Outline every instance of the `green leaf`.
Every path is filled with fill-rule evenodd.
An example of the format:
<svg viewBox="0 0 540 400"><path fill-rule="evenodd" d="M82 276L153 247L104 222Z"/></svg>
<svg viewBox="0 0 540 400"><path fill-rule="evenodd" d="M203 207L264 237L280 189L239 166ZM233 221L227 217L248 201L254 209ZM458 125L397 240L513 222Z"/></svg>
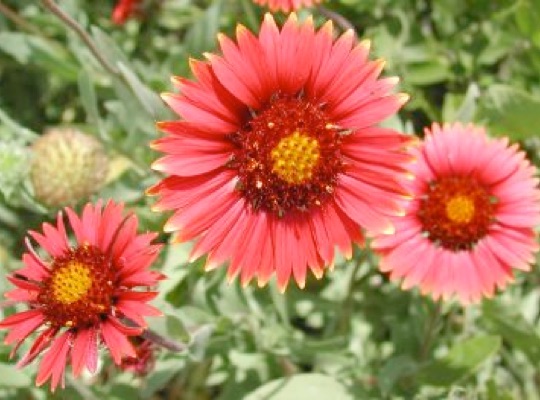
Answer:
<svg viewBox="0 0 540 400"><path fill-rule="evenodd" d="M19 124L8 116L1 108L0 111L0 121L8 130L0 130L0 139L5 140L15 140L19 142L28 142L38 137L36 133L26 128Z"/></svg>
<svg viewBox="0 0 540 400"><path fill-rule="evenodd" d="M159 96L144 84L140 80L135 73L124 64L119 61L118 66L120 72L124 77L135 95L149 115L151 115L153 119L157 120L161 119L165 119L168 114L167 110Z"/></svg>
<svg viewBox="0 0 540 400"><path fill-rule="evenodd" d="M485 321L492 332L500 335L507 341L526 355L533 365L537 365L540 361L540 337L536 332L534 328L523 316L520 312L505 306L499 302L493 301L485 301L482 306L483 316Z"/></svg>
<svg viewBox="0 0 540 400"><path fill-rule="evenodd" d="M481 116L486 119L492 133L500 135L506 135L514 140L518 140L533 136L540 136L540 98L534 97L527 93L509 86L501 85L492 85L486 92L483 97L484 101L482 109Z"/></svg>
<svg viewBox="0 0 540 400"><path fill-rule="evenodd" d="M87 116L88 122L97 126L100 135L102 139L106 139L106 130L105 130L99 113L97 99L95 89L89 74L86 70L82 69L79 73L78 82L79 91L81 98L81 102L86 112Z"/></svg>
<svg viewBox="0 0 540 400"><path fill-rule="evenodd" d="M423 384L435 386L449 386L471 374L483 363L490 357L497 352L501 345L501 338L498 336L477 336L455 345L445 357L431 362L422 367L418 374L418 380Z"/></svg>
<svg viewBox="0 0 540 400"><path fill-rule="evenodd" d="M0 386L5 386L15 388L23 388L32 385L31 378L24 372L16 368L15 365L0 363Z"/></svg>
<svg viewBox="0 0 540 400"><path fill-rule="evenodd" d="M201 14L201 16L193 24L186 36L185 41L187 49L187 53L195 56L199 56L204 51L214 48L216 44L216 36L219 30L219 21L222 9L222 0L217 0Z"/></svg>
<svg viewBox="0 0 540 400"><path fill-rule="evenodd" d="M416 373L418 366L417 362L409 355L399 355L389 359L381 369L378 375L378 385L380 386L384 393L390 393L392 389L400 379L412 376Z"/></svg>
<svg viewBox="0 0 540 400"><path fill-rule="evenodd" d="M0 32L0 50L11 56L18 62L22 64L27 63L29 59L31 54L31 50L27 40L26 35L21 33L7 32Z"/></svg>
<svg viewBox="0 0 540 400"><path fill-rule="evenodd" d="M274 380L260 387L246 396L243 400L296 400L300 399L319 400L339 399L342 400L352 400L353 396L347 391L346 387L333 377L316 373L311 373L307 374L298 374L290 377Z"/></svg>
<svg viewBox="0 0 540 400"><path fill-rule="evenodd" d="M408 65L406 79L407 83L421 86L424 85L430 85L447 80L451 75L449 67L447 63L441 60L434 59L426 62L418 63Z"/></svg>
<svg viewBox="0 0 540 400"><path fill-rule="evenodd" d="M30 156L27 148L19 143L5 141L7 142L0 142L0 191L6 198L10 198L12 194L19 186L28 174Z"/></svg>

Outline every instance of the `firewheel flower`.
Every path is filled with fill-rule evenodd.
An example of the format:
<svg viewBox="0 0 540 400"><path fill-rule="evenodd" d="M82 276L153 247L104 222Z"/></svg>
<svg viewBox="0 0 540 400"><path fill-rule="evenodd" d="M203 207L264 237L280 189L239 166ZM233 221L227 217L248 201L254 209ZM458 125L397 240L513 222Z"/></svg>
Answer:
<svg viewBox="0 0 540 400"><path fill-rule="evenodd" d="M407 207L405 217L393 220L397 231L393 236L375 238L373 246L382 256L379 269L390 274L391 279L403 279L403 287L407 289L416 285L425 293L430 293L435 299L456 296L464 303L479 301L484 296L491 297L496 287L503 289L513 278L513 269L528 271L538 248L533 229L540 221L540 194L534 168L525 158L525 154L517 149L516 145L509 146L508 138L489 139L482 127L457 124L441 126L435 124L427 131L423 145L413 150L418 161L410 169L415 178L408 185L415 198Z"/></svg>
<svg viewBox="0 0 540 400"><path fill-rule="evenodd" d="M176 210L165 226L165 231L177 231L176 241L198 240L192 251L192 260L206 254L206 269L212 269L229 260L228 278L240 275L243 285L256 277L263 286L275 271L280 289L284 290L292 274L300 287L304 286L308 269L320 278L326 266L332 265L336 246L347 256L351 256L352 243L363 243L361 227L373 232L393 232L389 217L400 212L399 202L405 193L398 181L410 157L404 149L407 138L392 130L373 126L400 109L407 97L389 93L397 82L396 78L378 79L384 62L368 60L369 43L355 44L352 30L334 41L331 22L316 31L311 18L300 24L293 13L280 31L271 15L266 15L258 38L241 25L237 29L237 43L223 35L218 35L222 55L207 54L208 62L191 60L191 67L196 79L173 78L182 94L164 94L163 98L184 120L158 123L158 127L167 135L154 142L153 147L166 155L154 163L154 169L170 175L148 190L150 194L160 195L155 210Z"/></svg>
<svg viewBox="0 0 540 400"><path fill-rule="evenodd" d="M110 201L103 209L99 201L95 206L87 204L80 218L71 208L64 209L73 231L75 244L71 245L61 212L58 216L56 226L47 223L43 224L43 234L32 231L28 233L49 256L41 258L27 239L27 251L23 256L24 267L7 277L17 288L5 294L11 300L27 303L30 309L10 316L0 322L0 328L11 330L5 339L5 344L14 344L12 356L25 339L34 332L40 332L36 340L19 362L19 366L25 366L46 350L40 365L36 381L38 387L51 378L51 390L55 390L59 383L64 387L64 375L66 364L71 363L74 376L78 376L85 367L93 373L97 368L98 348L102 343L108 349L115 363L120 364L123 358L137 355L127 337L141 334L146 327L144 316L162 315L159 311L146 303L155 297L158 292L134 290L138 287L147 288L156 284L163 276L159 273L148 269L160 251L160 245L151 244L156 233L137 234L137 219L134 214L124 217L122 205Z"/></svg>
<svg viewBox="0 0 540 400"><path fill-rule="evenodd" d="M321 0L253 0L253 2L262 6L268 7L269 10L273 12L281 11L286 13L297 10L304 7L310 7L316 4L321 2Z"/></svg>

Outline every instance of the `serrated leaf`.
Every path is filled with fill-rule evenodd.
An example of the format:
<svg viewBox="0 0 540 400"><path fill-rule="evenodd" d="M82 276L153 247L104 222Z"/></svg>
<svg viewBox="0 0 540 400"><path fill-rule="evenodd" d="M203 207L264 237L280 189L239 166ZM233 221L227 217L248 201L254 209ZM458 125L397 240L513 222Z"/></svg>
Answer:
<svg viewBox="0 0 540 400"><path fill-rule="evenodd" d="M478 336L454 345L445 357L431 362L425 365L419 370L418 379L420 383L435 386L449 386L469 375L476 371L478 367L494 354L497 352L501 345L501 338L498 336Z"/></svg>
<svg viewBox="0 0 540 400"><path fill-rule="evenodd" d="M300 399L319 400L337 399L344 400L353 400L352 394L348 392L346 387L333 377L317 373L311 373L309 374L299 374L271 381L247 395L243 400L265 400L269 399L276 400L296 400Z"/></svg>

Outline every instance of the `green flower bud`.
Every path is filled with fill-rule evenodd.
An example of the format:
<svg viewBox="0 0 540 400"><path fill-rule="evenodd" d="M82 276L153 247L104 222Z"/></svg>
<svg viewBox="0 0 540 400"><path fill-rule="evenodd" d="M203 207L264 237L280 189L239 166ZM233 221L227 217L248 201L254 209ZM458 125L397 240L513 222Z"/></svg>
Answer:
<svg viewBox="0 0 540 400"><path fill-rule="evenodd" d="M60 127L48 130L32 144L33 156L31 166L30 175L34 190L35 196L42 203L50 207L58 207L75 204L101 189L105 182L108 170L108 159L102 144L93 137L72 128Z"/></svg>

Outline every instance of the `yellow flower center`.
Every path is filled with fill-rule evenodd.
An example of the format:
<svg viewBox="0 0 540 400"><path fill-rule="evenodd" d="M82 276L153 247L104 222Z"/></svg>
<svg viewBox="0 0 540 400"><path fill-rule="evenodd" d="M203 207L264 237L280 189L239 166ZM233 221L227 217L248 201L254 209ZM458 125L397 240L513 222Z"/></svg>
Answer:
<svg viewBox="0 0 540 400"><path fill-rule="evenodd" d="M468 223L473 219L475 212L475 208L474 201L468 196L458 195L449 199L446 204L446 214L449 220L456 223L460 224L464 224Z"/></svg>
<svg viewBox="0 0 540 400"><path fill-rule="evenodd" d="M52 289L55 300L64 304L71 304L83 298L89 291L92 285L91 271L87 266L75 261L69 263L55 273L52 279Z"/></svg>
<svg viewBox="0 0 540 400"><path fill-rule="evenodd" d="M320 147L317 139L295 131L294 133L282 138L276 146L272 150L270 154L272 159L273 165L272 171L283 180L291 184L300 184L309 180L313 175L313 171L317 165L320 157Z"/></svg>

